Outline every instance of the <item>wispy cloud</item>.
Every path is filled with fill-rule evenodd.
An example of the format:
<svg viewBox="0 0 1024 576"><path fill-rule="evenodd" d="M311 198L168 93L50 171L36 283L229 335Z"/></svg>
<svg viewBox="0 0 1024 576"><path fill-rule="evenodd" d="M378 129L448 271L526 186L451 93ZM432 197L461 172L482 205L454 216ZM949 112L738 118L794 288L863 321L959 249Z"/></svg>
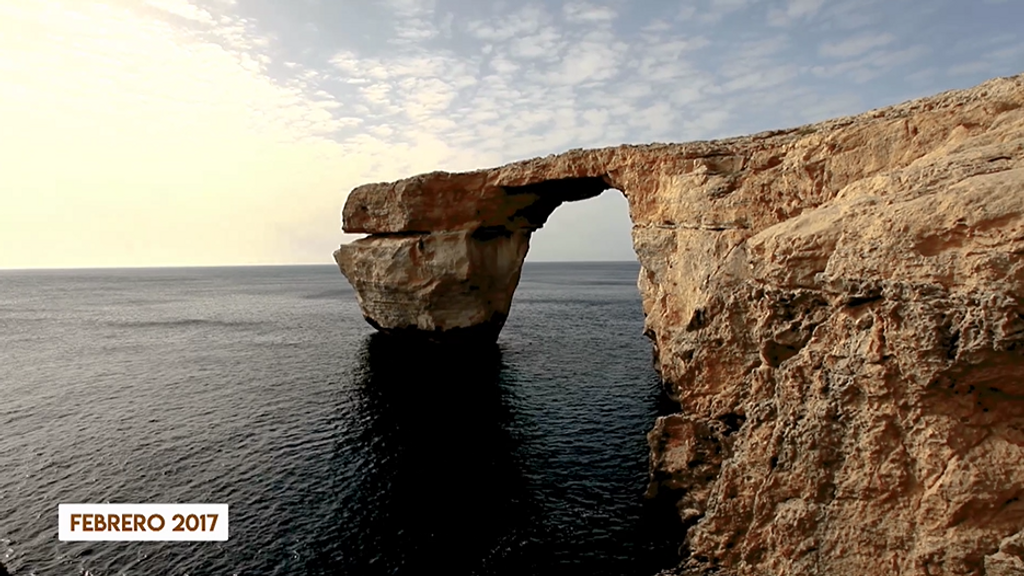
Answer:
<svg viewBox="0 0 1024 576"><path fill-rule="evenodd" d="M788 26L810 18L816 15L824 3L824 0L786 0L781 7L773 7L769 9L767 18L770 25L775 26Z"/></svg>
<svg viewBox="0 0 1024 576"><path fill-rule="evenodd" d="M859 36L847 38L838 42L827 42L821 45L819 52L822 56L832 58L848 58L860 55L870 50L884 46L893 42L897 39L891 33L876 33L874 34L864 34Z"/></svg>
<svg viewBox="0 0 1024 576"><path fill-rule="evenodd" d="M744 10L751 9L762 0L710 0L710 2L704 10L692 5L692 12L687 13L687 19L695 18L699 22L706 24L715 24L731 14Z"/></svg>
<svg viewBox="0 0 1024 576"><path fill-rule="evenodd" d="M931 48L924 45L916 45L905 48L894 50L877 50L855 59L833 64L816 65L811 68L812 73L823 78L833 78L844 75L857 84L862 84L875 79L897 68L905 66L926 56L931 52Z"/></svg>
<svg viewBox="0 0 1024 576"><path fill-rule="evenodd" d="M614 20L617 16L617 11L608 6L600 5L580 0L571 0L563 5L563 11L567 20L576 23L580 22L584 23L607 22Z"/></svg>
<svg viewBox="0 0 1024 576"><path fill-rule="evenodd" d="M434 23L435 9L435 0L385 0L386 5L390 8L395 18L395 36L391 39L392 43L400 45L411 44L431 39L439 35L442 29Z"/></svg>
<svg viewBox="0 0 1024 576"><path fill-rule="evenodd" d="M502 42L514 38L534 34L544 25L552 21L550 14L540 6L534 5L526 5L520 9L506 14L498 18L486 20L469 20L465 25L467 32L476 38L488 42Z"/></svg>
<svg viewBox="0 0 1024 576"><path fill-rule="evenodd" d="M215 21L212 15L206 10L185 0L146 0L146 4L152 7L176 16L206 24L214 24Z"/></svg>
<svg viewBox="0 0 1024 576"><path fill-rule="evenodd" d="M1006 69L1024 60L1024 41L1018 41L1015 37L1004 36L985 43L987 50L976 56L974 60L956 63L947 68L947 76L962 76L983 74L987 71L995 69Z"/></svg>

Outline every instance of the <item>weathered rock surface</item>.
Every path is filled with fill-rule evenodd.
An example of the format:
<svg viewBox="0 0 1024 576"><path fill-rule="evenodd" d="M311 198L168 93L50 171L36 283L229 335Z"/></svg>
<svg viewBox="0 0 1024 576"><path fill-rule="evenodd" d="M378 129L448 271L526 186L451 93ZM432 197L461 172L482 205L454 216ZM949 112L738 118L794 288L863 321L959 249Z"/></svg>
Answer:
<svg viewBox="0 0 1024 576"><path fill-rule="evenodd" d="M689 526L687 570L750 574L1021 574L1024 559L1024 91L1024 75L797 129L718 141L580 150L464 174L436 173L354 189L344 209L345 230L371 235L337 251L335 260L357 289L365 315L383 329L413 328L440 331L486 325L494 336L508 309L530 235L561 202L585 198L613 186L628 198L634 245L642 266L638 283L659 371L682 410L656 423L651 434L652 494L671 495Z"/></svg>
<svg viewBox="0 0 1024 576"><path fill-rule="evenodd" d="M386 235L358 240L334 253L336 260L356 290L364 315L373 326L384 331L411 330L471 338L496 339L508 313L528 246L529 234L526 230L491 232L462 230L429 234Z"/></svg>

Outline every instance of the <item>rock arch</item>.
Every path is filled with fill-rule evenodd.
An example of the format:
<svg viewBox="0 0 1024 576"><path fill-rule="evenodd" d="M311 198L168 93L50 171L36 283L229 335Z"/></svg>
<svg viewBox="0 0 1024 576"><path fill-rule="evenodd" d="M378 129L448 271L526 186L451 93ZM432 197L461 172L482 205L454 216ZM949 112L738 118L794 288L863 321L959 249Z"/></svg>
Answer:
<svg viewBox="0 0 1024 576"><path fill-rule="evenodd" d="M423 334L440 339L496 339L506 319L533 231L542 227L554 210L563 203L591 198L615 186L606 174L547 178L527 177L496 179L480 174L451 174L438 172L397 183L361 187L352 193L344 211L345 230L372 234L342 247L334 254L338 265L356 289L366 320L379 331Z"/></svg>
<svg viewBox="0 0 1024 576"><path fill-rule="evenodd" d="M351 193L344 208L344 231L370 235L335 251L335 260L356 290L365 317L380 330L496 338L508 312L531 234L561 204L617 188L628 198L634 248L642 266L638 283L659 371L681 406L681 413L659 421L650 435L653 491L674 491L689 531L686 547L701 562L745 574L1009 574L1024 568L1024 317L1024 85L1022 75L850 117L798 128L718 141L580 150L467 173L434 172L399 181L361 186Z"/></svg>

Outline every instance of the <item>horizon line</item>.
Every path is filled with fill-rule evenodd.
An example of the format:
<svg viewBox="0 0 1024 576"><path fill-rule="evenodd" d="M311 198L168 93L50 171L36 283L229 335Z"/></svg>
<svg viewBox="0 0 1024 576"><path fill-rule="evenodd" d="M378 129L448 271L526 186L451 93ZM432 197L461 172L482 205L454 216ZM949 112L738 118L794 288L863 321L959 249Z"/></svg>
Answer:
<svg viewBox="0 0 1024 576"><path fill-rule="evenodd" d="M192 264L170 265L136 266L104 266L50 267L0 267L0 272L60 271L87 270L143 270L176 269L238 268L297 267L324 266L337 267L336 263L263 263L261 264ZM578 263L582 264L615 263L638 263L637 259L631 260L526 260L523 264L573 264Z"/></svg>

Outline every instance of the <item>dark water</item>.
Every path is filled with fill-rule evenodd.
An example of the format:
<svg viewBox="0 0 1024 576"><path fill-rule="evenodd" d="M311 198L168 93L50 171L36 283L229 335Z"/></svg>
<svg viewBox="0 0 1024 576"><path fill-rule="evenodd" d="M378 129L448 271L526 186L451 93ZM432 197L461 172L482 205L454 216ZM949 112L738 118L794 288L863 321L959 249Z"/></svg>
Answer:
<svg viewBox="0 0 1024 576"><path fill-rule="evenodd" d="M635 263L615 264L528 264L498 345L475 351L414 347L375 334L362 320L351 289L334 267L300 267L0 272L0 560L14 574L150 575L155 574L517 574L649 575L673 563L680 536L672 510L643 501L647 466L645 435L663 403L643 329ZM218 543L58 542L57 504L78 502L229 503L230 540Z"/></svg>

